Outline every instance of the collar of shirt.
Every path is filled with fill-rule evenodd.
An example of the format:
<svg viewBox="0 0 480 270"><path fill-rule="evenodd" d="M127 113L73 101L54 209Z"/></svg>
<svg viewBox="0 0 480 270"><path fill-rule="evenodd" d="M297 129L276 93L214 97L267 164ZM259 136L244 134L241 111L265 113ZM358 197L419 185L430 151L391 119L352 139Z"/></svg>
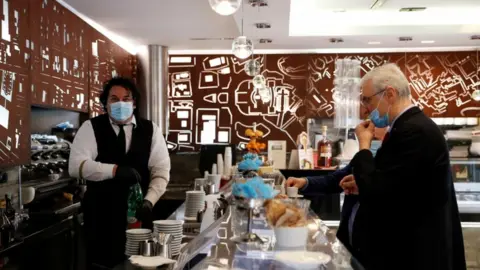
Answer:
<svg viewBox="0 0 480 270"><path fill-rule="evenodd" d="M412 105L410 105L403 110L403 111L399 113L395 119L394 118L387 132L391 132L390 131L394 125L395 121L408 110L413 107L414 107L413 103Z"/></svg>
<svg viewBox="0 0 480 270"><path fill-rule="evenodd" d="M136 119L134 114L130 122L129 122L124 125L133 125L134 129L136 126ZM110 117L109 119L112 126L118 126L118 124L114 123Z"/></svg>

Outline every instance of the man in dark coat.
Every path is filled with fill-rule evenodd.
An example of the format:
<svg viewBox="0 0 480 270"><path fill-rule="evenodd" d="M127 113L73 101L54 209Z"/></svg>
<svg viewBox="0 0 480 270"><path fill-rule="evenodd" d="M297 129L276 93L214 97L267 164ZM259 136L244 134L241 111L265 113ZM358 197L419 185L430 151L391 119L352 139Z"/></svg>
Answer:
<svg viewBox="0 0 480 270"><path fill-rule="evenodd" d="M358 258L367 269L377 269L462 270L466 269L462 231L450 167L449 153L443 134L436 124L419 109L412 104L408 80L397 65L387 64L373 70L363 78L361 102L370 113L370 119L358 125L356 129L360 150L351 161L353 176L341 181L344 187L358 187L359 201L354 208L352 227L352 243ZM384 127L389 125L391 130L386 134L382 146L374 157L369 149L374 135L374 127Z"/></svg>

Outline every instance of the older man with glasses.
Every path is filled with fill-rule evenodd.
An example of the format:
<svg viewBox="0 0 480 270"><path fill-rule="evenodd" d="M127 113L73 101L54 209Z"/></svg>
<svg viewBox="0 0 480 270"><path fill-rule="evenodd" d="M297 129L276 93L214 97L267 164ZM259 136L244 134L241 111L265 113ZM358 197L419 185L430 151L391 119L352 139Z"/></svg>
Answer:
<svg viewBox="0 0 480 270"><path fill-rule="evenodd" d="M450 167L449 154L443 134L433 121L412 103L408 80L396 64L387 64L371 71L362 78L362 104L369 113L369 119L356 127L356 134L359 141L360 151L355 155L350 164L353 174L342 180L342 187L358 190L359 201L354 207L349 218L349 226L354 253L367 269L429 269L462 270L466 269L462 232ZM382 128L390 126L382 145L374 157L370 150L375 127Z"/></svg>

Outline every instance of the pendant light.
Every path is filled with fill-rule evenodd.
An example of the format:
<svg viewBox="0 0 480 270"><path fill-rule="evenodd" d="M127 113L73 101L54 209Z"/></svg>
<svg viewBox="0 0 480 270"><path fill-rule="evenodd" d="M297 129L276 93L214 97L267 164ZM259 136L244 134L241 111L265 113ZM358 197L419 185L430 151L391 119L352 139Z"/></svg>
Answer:
<svg viewBox="0 0 480 270"><path fill-rule="evenodd" d="M232 52L237 58L241 59L245 59L249 57L253 54L253 49L254 49L252 40L248 39L245 35L244 37L243 7L245 5L242 5L242 9L241 30L241 36L240 36L236 38L235 39L232 44Z"/></svg>
<svg viewBox="0 0 480 270"><path fill-rule="evenodd" d="M266 79L263 75L259 74L252 79L252 81L254 88L260 88L266 85Z"/></svg>
<svg viewBox="0 0 480 270"><path fill-rule="evenodd" d="M241 0L209 0L209 3L212 9L217 13L223 16L228 16L234 14L239 8L241 4Z"/></svg>
<svg viewBox="0 0 480 270"><path fill-rule="evenodd" d="M257 88L258 93L263 103L269 103L271 100L272 96L270 87L268 87L265 85L264 85L259 88Z"/></svg>
<svg viewBox="0 0 480 270"><path fill-rule="evenodd" d="M245 68L244 68L247 75L251 76L255 76L259 74L261 67L261 66L260 62L255 59L251 58L253 59L248 60L245 65Z"/></svg>

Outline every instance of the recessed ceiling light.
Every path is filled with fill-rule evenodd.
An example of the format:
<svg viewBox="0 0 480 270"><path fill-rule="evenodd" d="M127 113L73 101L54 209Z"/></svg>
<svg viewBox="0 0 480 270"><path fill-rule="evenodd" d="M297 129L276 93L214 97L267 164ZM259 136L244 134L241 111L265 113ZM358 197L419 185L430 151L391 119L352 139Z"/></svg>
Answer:
<svg viewBox="0 0 480 270"><path fill-rule="evenodd" d="M403 41L408 42L406 41L411 41L414 39L411 37L399 37L399 41Z"/></svg>
<svg viewBox="0 0 480 270"><path fill-rule="evenodd" d="M267 29L271 28L271 24L267 23L256 23L254 24L256 28L261 29Z"/></svg>
<svg viewBox="0 0 480 270"><path fill-rule="evenodd" d="M426 9L426 7L404 7L406 8L402 8L398 11L403 12L412 12L425 11Z"/></svg>
<svg viewBox="0 0 480 270"><path fill-rule="evenodd" d="M330 43L342 43L345 41L341 38L331 38L329 39Z"/></svg>
<svg viewBox="0 0 480 270"><path fill-rule="evenodd" d="M272 43L272 39L264 38L263 38L259 40L259 43L262 44L267 44Z"/></svg>
<svg viewBox="0 0 480 270"><path fill-rule="evenodd" d="M474 35L469 38L472 40L480 40L480 35Z"/></svg>
<svg viewBox="0 0 480 270"><path fill-rule="evenodd" d="M426 44L431 44L436 42L432 40L423 40L425 41L421 41L421 43Z"/></svg>
<svg viewBox="0 0 480 270"><path fill-rule="evenodd" d="M370 45L377 45L382 43L378 41L377 41L371 41L367 43Z"/></svg>
<svg viewBox="0 0 480 270"><path fill-rule="evenodd" d="M267 7L268 5L268 1L266 0L249 0L249 4L253 7Z"/></svg>

